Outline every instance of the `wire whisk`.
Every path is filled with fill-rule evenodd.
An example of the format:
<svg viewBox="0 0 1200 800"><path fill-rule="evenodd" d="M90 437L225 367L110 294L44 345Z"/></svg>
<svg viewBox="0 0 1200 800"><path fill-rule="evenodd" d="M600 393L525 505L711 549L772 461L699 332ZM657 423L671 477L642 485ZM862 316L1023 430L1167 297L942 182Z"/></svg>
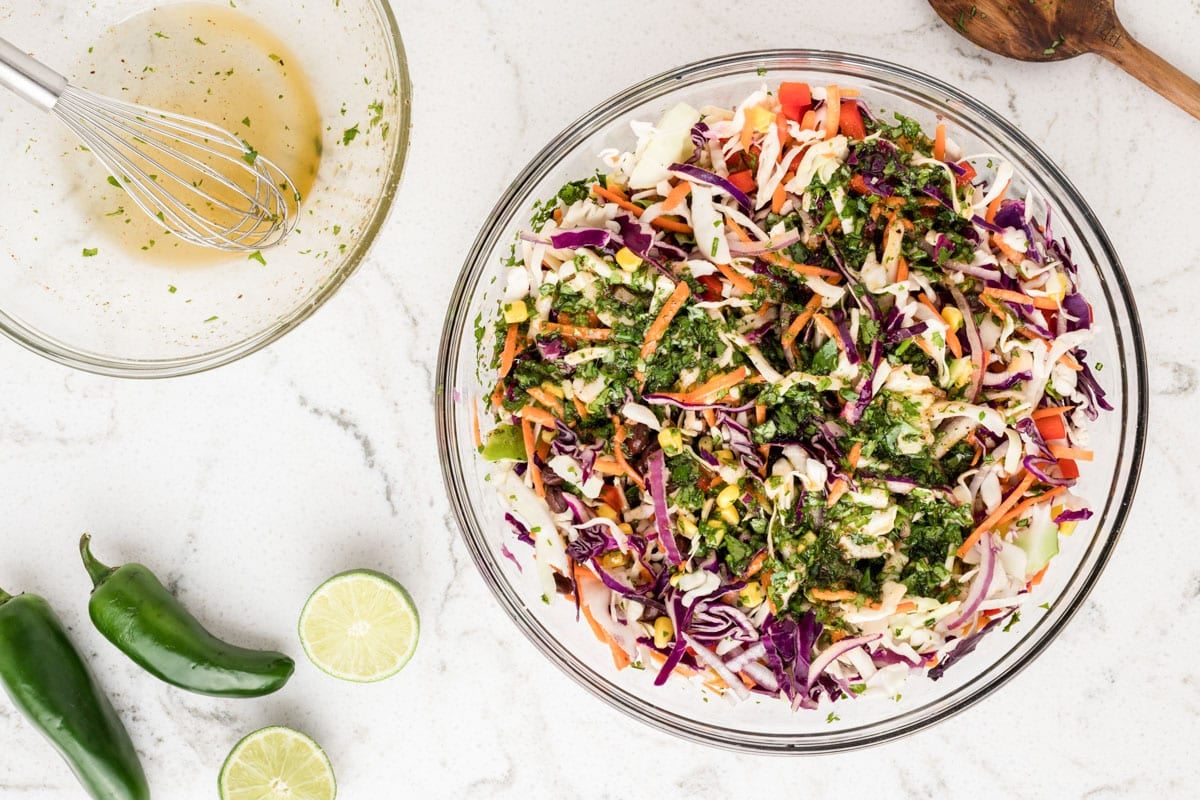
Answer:
<svg viewBox="0 0 1200 800"><path fill-rule="evenodd" d="M233 252L259 250L279 243L296 226L300 197L295 184L284 171L232 133L208 122L99 95L70 85L64 77L0 37L0 84L58 118L79 138L143 212L157 220L169 233L194 244Z"/></svg>

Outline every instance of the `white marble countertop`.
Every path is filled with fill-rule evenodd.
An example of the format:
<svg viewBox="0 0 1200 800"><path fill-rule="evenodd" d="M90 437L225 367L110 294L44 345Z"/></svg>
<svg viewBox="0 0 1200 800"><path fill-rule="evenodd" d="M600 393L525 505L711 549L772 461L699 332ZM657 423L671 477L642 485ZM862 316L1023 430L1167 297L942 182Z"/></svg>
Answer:
<svg viewBox="0 0 1200 800"><path fill-rule="evenodd" d="M76 373L0 341L0 485L4 486L0 581L9 591L38 590L60 611L125 717L159 798L212 798L220 763L240 735L273 722L303 728L322 743L336 766L343 798L446 797L651 797L816 796L1068 798L1195 796L1200 740L1200 564L1186 518L1198 513L1200 428L1176 421L1196 414L1200 345L1190 331L1200 283L1194 207L1200 124L1095 56L1049 65L1022 64L982 54L941 23L922 0L765 3L397 2L414 82L414 128L407 172L391 222L362 270L316 316L267 351L208 374L165 382L129 382ZM958 85L1009 116L1062 165L1107 226L1136 292L1150 354L1153 416L1141 492L1113 560L1081 613L1052 647L1012 682L964 714L912 737L855 755L769 760L702 749L636 724L582 691L537 653L501 613L468 559L444 498L433 433L432 375L444 306L469 244L496 197L538 147L576 116L632 82L685 61L769 45L837 48L897 61ZM85 577L74 559L75 540L92 530L104 558L148 562L216 630L250 643L287 648L300 656L297 677L283 692L256 702L221 701L181 693L147 676L100 638L85 617ZM400 577L417 599L425 623L418 655L400 676L378 686L347 685L326 678L303 659L292 631L306 594L326 576L354 566L372 566ZM0 701L0 798L49 800L82 796L66 767L5 703ZM1192 75L1200 75L1200 1L1145 0L1117 3L1132 33ZM452 194L462 213L430 221L420 209L449 206ZM464 107L474 113L476 127L461 126Z"/></svg>

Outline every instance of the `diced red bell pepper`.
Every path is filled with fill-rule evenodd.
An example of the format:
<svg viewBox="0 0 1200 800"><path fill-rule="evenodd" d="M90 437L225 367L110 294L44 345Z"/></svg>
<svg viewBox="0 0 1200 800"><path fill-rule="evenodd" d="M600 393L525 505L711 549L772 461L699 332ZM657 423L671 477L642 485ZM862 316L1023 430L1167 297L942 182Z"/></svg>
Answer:
<svg viewBox="0 0 1200 800"><path fill-rule="evenodd" d="M811 107L812 103L811 91L808 83L798 82L781 82L778 96L784 114L793 121L800 122L805 111Z"/></svg>
<svg viewBox="0 0 1200 800"><path fill-rule="evenodd" d="M747 169L730 174L728 177L729 182L743 192L750 193L754 191L756 186L755 179L752 171Z"/></svg>
<svg viewBox="0 0 1200 800"><path fill-rule="evenodd" d="M701 298L708 302L715 302L721 300L723 287L721 280L717 275L710 274L701 276L697 279L705 288Z"/></svg>
<svg viewBox="0 0 1200 800"><path fill-rule="evenodd" d="M1035 421L1036 427L1044 439L1049 440L1058 440L1066 438L1066 430L1064 422L1061 416L1057 415L1040 418Z"/></svg>
<svg viewBox="0 0 1200 800"><path fill-rule="evenodd" d="M862 140L866 135L865 127L859 107L854 100L843 100L840 107L839 126L840 132L852 139Z"/></svg>
<svg viewBox="0 0 1200 800"><path fill-rule="evenodd" d="M957 165L965 170L963 174L955 176L956 183L960 186L964 186L972 182L977 175L977 172L971 163L964 160L959 162Z"/></svg>

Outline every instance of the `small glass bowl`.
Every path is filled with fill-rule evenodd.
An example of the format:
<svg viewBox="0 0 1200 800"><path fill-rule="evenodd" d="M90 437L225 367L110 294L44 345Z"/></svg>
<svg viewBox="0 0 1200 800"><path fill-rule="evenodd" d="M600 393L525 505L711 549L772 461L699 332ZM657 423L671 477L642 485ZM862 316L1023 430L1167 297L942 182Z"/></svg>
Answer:
<svg viewBox="0 0 1200 800"><path fill-rule="evenodd" d="M394 14L386 0L350 0L307 5L300 14L293 0L259 0L236 4L236 14L251 18L288 46L310 88L320 120L322 158L314 183L304 200L298 227L284 242L262 253L263 261L248 260L246 253L221 255L200 265L153 258L172 244L160 235L157 248L141 255L106 238L108 208L133 206L120 190L105 190L106 172L61 123L4 91L6 114L0 144L8 154L5 183L13 189L0 218L0 239L7 252L0 278L0 332L53 361L88 371L123 377L170 377L214 368L253 353L293 329L331 297L360 264L387 217L400 180L409 141L411 87L404 50ZM92 48L116 26L138 25L140 14L163 5L153 0L100 0L65 5L52 20L41 3L17 3L6 21L9 28L21 31L20 45L82 87L136 100L137 75L124 76L112 63L95 63ZM155 80L191 81L178 64L154 62ZM96 186L108 193L103 211L88 207ZM205 67L228 68L214 47ZM228 3L193 3L189 5L230 13ZM361 133L352 143L343 143L344 131L357 123ZM153 45L155 30L145 30L146 41Z"/></svg>
<svg viewBox="0 0 1200 800"><path fill-rule="evenodd" d="M447 316L440 349L436 413L443 472L456 517L479 570L503 608L532 643L574 680L614 707L658 729L701 743L761 753L817 753L863 747L918 731L966 708L1002 685L1043 651L1080 607L1111 554L1129 510L1141 466L1147 419L1146 367L1143 340L1128 282L1102 226L1072 184L1041 150L1000 115L959 90L910 69L861 56L832 52L792 50L742 53L693 64L645 80L589 112L552 140L515 179L484 225L464 265ZM938 681L914 675L897 700L837 701L835 722L824 703L819 711L792 712L786 703L763 698L733 705L685 680L653 687L654 669L616 671L608 652L576 618L571 602L544 603L531 568L522 573L501 555L500 546L512 539L500 503L472 439L472 404L486 398L494 381L477 354L491 351L485 334L482 352L474 334L475 319L490 320L497 310L497 276L515 234L527 225L534 201L551 196L567 180L590 174L598 164L596 154L605 147L630 147L630 120L653 121L675 103L732 105L766 83L774 85L783 80L857 87L876 114L905 113L929 129L941 118L966 153L997 153L1012 162L1016 173L1014 191L1034 190L1052 206L1054 235L1069 241L1081 273L1082 290L1094 305L1096 337L1087 349L1115 411L1103 415L1089 430L1096 460L1084 468L1077 490L1098 513L1064 542L1046 577L1022 607L1021 621L1008 632L991 634Z"/></svg>

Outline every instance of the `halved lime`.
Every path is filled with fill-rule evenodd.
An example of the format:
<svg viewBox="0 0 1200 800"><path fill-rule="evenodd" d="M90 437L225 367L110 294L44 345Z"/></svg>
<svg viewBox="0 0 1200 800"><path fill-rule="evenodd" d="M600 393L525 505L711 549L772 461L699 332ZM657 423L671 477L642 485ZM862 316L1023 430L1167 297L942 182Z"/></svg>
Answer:
<svg viewBox="0 0 1200 800"><path fill-rule="evenodd" d="M333 800L336 796L336 782L330 761L316 742L304 734L282 726L263 728L250 734L236 745L224 763L219 778L219 793L221 800Z"/></svg>
<svg viewBox="0 0 1200 800"><path fill-rule="evenodd" d="M299 635L306 654L318 668L337 678L358 682L375 682L396 674L411 658L416 648L419 634L419 617L415 606L407 591L391 577L369 570L354 570L334 576L315 590L306 603L299 622Z"/></svg>

